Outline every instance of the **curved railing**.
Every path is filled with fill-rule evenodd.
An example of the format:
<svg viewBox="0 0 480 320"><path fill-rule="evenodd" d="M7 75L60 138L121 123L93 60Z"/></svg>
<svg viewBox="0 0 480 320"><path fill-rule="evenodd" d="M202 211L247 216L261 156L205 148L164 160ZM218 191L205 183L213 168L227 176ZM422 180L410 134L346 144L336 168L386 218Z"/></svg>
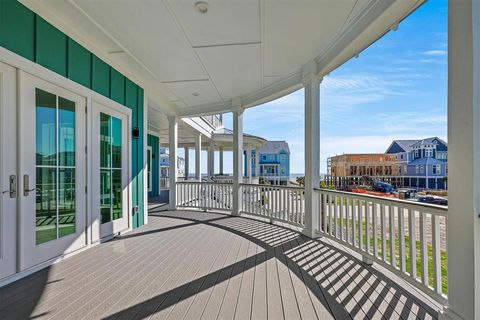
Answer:
<svg viewBox="0 0 480 320"><path fill-rule="evenodd" d="M233 198L232 193L233 185L226 183L205 182L191 181L183 181L181 182L176 182L177 200L177 207L183 207L205 209L232 210Z"/></svg>
<svg viewBox="0 0 480 320"><path fill-rule="evenodd" d="M270 219L289 223L296 226L304 227L304 189L297 187L278 186L251 184L241 184L242 203L241 210L244 213L259 216Z"/></svg>
<svg viewBox="0 0 480 320"><path fill-rule="evenodd" d="M329 237L358 252L366 259L380 264L398 275L426 293L440 303L446 303L447 285L446 263L447 257L446 229L447 225L447 207L403 200L322 189L316 189L315 194L319 207L319 223L316 227L322 234Z"/></svg>
<svg viewBox="0 0 480 320"><path fill-rule="evenodd" d="M446 306L447 296L447 246L446 239L447 217L447 207L403 200L346 192L323 189L314 189L314 200L318 205L317 218L318 224L313 226L319 234L328 237L361 254L366 262L375 262L393 272L418 288L440 303ZM304 188L295 187L245 184L240 184L241 197L240 212L282 222L297 227L305 227L305 213ZM183 181L177 183L177 207L222 210L231 211L233 203L233 184L226 183Z"/></svg>

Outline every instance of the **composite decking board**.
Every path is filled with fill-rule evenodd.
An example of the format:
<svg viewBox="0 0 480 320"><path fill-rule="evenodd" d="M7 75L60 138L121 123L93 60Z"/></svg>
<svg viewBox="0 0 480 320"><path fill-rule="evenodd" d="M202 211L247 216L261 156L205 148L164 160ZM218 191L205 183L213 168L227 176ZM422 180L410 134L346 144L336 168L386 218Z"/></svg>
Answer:
<svg viewBox="0 0 480 320"><path fill-rule="evenodd" d="M76 290L62 298L64 299L57 300L53 307L54 309L58 304L62 308L60 312L56 313L53 319L65 319L71 316L75 316L71 311L81 308L91 300L98 296L100 300L103 294L108 294L108 289L112 288L126 280L125 275L131 270L137 271L138 265L147 258L152 252L156 252L155 250L156 242L154 238L151 238L142 250L129 260L117 265L117 263L107 269L100 277L96 277L91 281L83 284L90 289L86 290L82 290L81 294L75 294L79 291ZM90 286L88 285L93 282L96 284ZM120 243L118 242L112 246L118 245ZM124 260L123 256L120 260ZM67 307L72 306L71 309Z"/></svg>
<svg viewBox="0 0 480 320"><path fill-rule="evenodd" d="M240 246L243 239L239 237L235 237L234 242L225 262L224 267L219 271L219 275L216 280L216 282L211 291L208 300L202 313L200 319L216 319L218 316L219 310L224 297L228 282L231 277L238 254L240 250Z"/></svg>
<svg viewBox="0 0 480 320"><path fill-rule="evenodd" d="M225 232L225 236L222 242L218 248L215 248L215 255L211 259L211 263L207 264L208 268L205 268L201 273L197 275L197 280L191 283L188 287L186 291L179 302L174 306L167 319L183 319L186 315L201 289L205 282L208 276L218 270L219 261L223 261L222 259L225 255L230 246L229 243L230 237L234 236Z"/></svg>
<svg viewBox="0 0 480 320"><path fill-rule="evenodd" d="M109 312L115 305L124 306L132 302L147 285L152 282L155 282L157 276L161 275L163 270L176 261L174 258L179 252L175 250L175 246L180 248L184 247L180 253L187 253L188 246L183 246L190 240L182 236L180 241L176 241L173 237L165 241L166 245L162 246L160 250L157 250L150 255L155 257L143 265L141 270L137 270L137 274L142 275L140 280L138 276L129 278L122 286L115 288L114 294L107 300L97 306L89 306L84 316L97 319ZM170 249L168 250L163 250L164 246ZM121 290L124 288L129 290ZM182 231L185 233L189 231ZM173 240L173 242L168 240Z"/></svg>
<svg viewBox="0 0 480 320"><path fill-rule="evenodd" d="M381 267L367 267L327 239L311 240L289 229L256 220L207 212L185 211L170 212L166 211L151 217L148 225L108 242L103 243L0 289L0 319L19 319L37 315L39 319L83 318L88 319L132 319L136 317L180 319L198 319L202 313L212 319L254 319L264 316L271 319L330 318L344 319L349 316L345 311L353 312L352 318L378 319L382 318L421 319L436 318L435 309L438 305L428 303L430 299L417 298L414 291L400 287L380 271Z"/></svg>
<svg viewBox="0 0 480 320"><path fill-rule="evenodd" d="M184 274L189 275L192 270L197 266L199 261L201 261L202 257L200 248L204 245L207 245L211 242L207 241L212 237L205 237L206 241L202 243L202 241L196 241L195 246L196 250L193 250L192 254L184 256L180 263L174 265L165 278L161 284L157 289L150 292L150 298L142 300L144 301L139 304L139 308L132 309L134 313L121 312L118 318L114 319L141 319L153 315L162 305L164 301L168 298L170 294L176 294L175 288L182 285L178 283L183 279L181 279ZM208 231L204 233L208 235Z"/></svg>

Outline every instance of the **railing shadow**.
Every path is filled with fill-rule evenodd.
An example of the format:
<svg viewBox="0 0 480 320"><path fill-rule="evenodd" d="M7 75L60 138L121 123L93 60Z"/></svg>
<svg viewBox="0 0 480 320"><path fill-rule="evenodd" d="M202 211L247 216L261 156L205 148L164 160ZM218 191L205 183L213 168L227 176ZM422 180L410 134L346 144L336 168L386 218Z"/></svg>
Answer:
<svg viewBox="0 0 480 320"><path fill-rule="evenodd" d="M255 220L212 213L190 212L186 215L178 212L164 212L159 216L188 221L183 227L203 224L224 230L244 238L266 250L208 274L106 317L105 319L115 319L126 314L144 317L148 317L214 286L273 258L285 265L295 276L303 282L324 308L325 314L317 314L318 319L328 314L337 319L384 317L389 319L393 316L404 318L412 317L419 318L437 318L437 312L428 305L402 288L377 270L362 263L352 256L325 242L312 240L289 229ZM207 277L216 279L216 281L204 282Z"/></svg>

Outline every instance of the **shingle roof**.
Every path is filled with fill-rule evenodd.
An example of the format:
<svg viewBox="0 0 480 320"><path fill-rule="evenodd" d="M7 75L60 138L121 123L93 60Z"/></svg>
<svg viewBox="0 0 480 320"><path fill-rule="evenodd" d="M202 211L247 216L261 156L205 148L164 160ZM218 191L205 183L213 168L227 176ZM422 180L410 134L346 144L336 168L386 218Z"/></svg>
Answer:
<svg viewBox="0 0 480 320"><path fill-rule="evenodd" d="M267 143L262 146L259 152L259 153L266 154L276 154L283 150L288 154L290 154L290 152L288 144L286 141L268 141Z"/></svg>
<svg viewBox="0 0 480 320"><path fill-rule="evenodd" d="M411 146L419 140L394 140L387 150L388 151L393 144L396 143L406 152L412 151L411 150Z"/></svg>
<svg viewBox="0 0 480 320"><path fill-rule="evenodd" d="M418 146L426 144L433 144L434 140L436 140L444 144L445 145L447 145L447 143L441 139L437 137L433 137L429 138L416 141L415 143L410 146L414 147L412 146Z"/></svg>

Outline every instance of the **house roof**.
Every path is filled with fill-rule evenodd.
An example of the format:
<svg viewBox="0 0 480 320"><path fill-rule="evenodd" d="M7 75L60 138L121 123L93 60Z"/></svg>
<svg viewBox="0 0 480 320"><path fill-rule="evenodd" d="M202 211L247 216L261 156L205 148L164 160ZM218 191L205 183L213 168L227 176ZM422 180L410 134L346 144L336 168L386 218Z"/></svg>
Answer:
<svg viewBox="0 0 480 320"><path fill-rule="evenodd" d="M259 152L259 153L266 154L275 154L279 153L283 150L285 153L290 154L290 150L287 142L285 141L268 141L267 143L262 146Z"/></svg>
<svg viewBox="0 0 480 320"><path fill-rule="evenodd" d="M437 141L440 143L445 144L443 145L447 146L447 143L443 140L437 137L433 137L429 138L416 141L415 143L411 145L411 147L415 146L419 146L427 144L434 144L436 140Z"/></svg>
<svg viewBox="0 0 480 320"><path fill-rule="evenodd" d="M389 151L396 143L402 150L403 148L404 152L408 152L411 151L411 146L419 140L394 140L387 149L388 150L384 153L389 153Z"/></svg>
<svg viewBox="0 0 480 320"><path fill-rule="evenodd" d="M433 158L420 158L422 159L417 159L410 162L408 165L430 165L441 164L445 164L446 162L446 160L441 160Z"/></svg>

